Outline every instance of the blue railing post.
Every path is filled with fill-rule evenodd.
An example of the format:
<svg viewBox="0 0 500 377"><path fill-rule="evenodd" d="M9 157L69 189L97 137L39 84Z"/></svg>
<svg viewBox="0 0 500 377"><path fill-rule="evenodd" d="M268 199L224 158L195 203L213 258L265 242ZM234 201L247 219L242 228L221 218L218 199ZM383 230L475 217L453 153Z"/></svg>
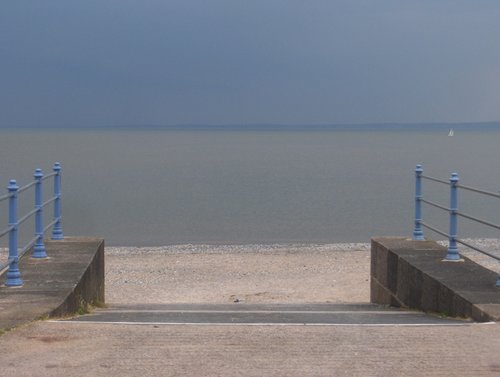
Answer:
<svg viewBox="0 0 500 377"><path fill-rule="evenodd" d="M9 267L5 284L7 286L22 286L23 283L19 269L18 244L17 204L17 192L19 188L17 185L16 180L10 180L8 187L8 191L10 195L9 202L9 225L11 229L9 233Z"/></svg>
<svg viewBox="0 0 500 377"><path fill-rule="evenodd" d="M56 162L53 167L53 171L57 174L54 177L54 194L55 198L54 205L54 218L55 222L52 233L52 240L61 240L64 238L61 223L61 166L59 162Z"/></svg>
<svg viewBox="0 0 500 377"><path fill-rule="evenodd" d="M35 236L37 236L37 239L33 249L32 258L46 258L47 256L44 241L43 214L43 208L42 204L43 199L42 184L43 173L42 173L41 169L36 169L34 174L35 182L36 180L35 189L35 207L37 211L35 215Z"/></svg>
<svg viewBox="0 0 500 377"><path fill-rule="evenodd" d="M415 171L416 180L415 189L416 194L415 195L415 227L413 233L413 240L424 240L424 236L422 227L421 223L422 219L422 201L421 203L422 195L422 177L423 169L421 165L417 165Z"/></svg>
<svg viewBox="0 0 500 377"><path fill-rule="evenodd" d="M457 185L459 178L457 173L452 173L450 180L450 204L449 215L450 213L449 222L449 244L447 254L445 258L446 261L457 261L461 260L458 249L456 239L457 239L458 223L458 217L457 213L458 209L458 190Z"/></svg>

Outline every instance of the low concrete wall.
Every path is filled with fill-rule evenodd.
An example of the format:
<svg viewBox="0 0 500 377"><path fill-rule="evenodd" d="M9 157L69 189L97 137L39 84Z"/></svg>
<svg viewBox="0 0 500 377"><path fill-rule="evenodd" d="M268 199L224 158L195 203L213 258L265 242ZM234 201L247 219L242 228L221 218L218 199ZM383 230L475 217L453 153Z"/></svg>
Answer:
<svg viewBox="0 0 500 377"><path fill-rule="evenodd" d="M60 241L47 241L46 246L48 258L42 259L31 258L29 252L22 258L19 265L22 279L24 283L22 287L6 287L2 284L5 280L5 275L0 276L0 329L9 329L31 321L43 318L70 315L86 309L88 305L94 305L104 303L105 276L104 272L104 240L99 238L81 237L66 237Z"/></svg>
<svg viewBox="0 0 500 377"><path fill-rule="evenodd" d="M461 262L442 262L446 254L446 249L433 241L415 241L403 238L373 238L371 249L371 302L375 303L421 310L428 312L434 312L456 317L467 317L479 321L500 320L500 289L495 287L498 274L485 268L466 258Z"/></svg>
<svg viewBox="0 0 500 377"><path fill-rule="evenodd" d="M82 269L80 278L75 276L78 280L73 289L69 291L67 296L59 306L50 312L49 317L56 317L74 313L86 308L87 305L95 305L99 306L105 303L105 274L104 239L95 239L69 238L62 244L58 241L58 248L63 252L65 251L82 263L88 264L86 268Z"/></svg>

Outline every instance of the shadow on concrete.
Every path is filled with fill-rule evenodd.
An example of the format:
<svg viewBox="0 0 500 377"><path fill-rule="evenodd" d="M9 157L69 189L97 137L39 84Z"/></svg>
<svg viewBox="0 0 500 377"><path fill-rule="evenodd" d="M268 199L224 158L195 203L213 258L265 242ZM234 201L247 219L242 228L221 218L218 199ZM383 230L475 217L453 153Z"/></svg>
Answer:
<svg viewBox="0 0 500 377"><path fill-rule="evenodd" d="M447 249L433 241L416 241L399 237L387 238L372 238L371 257L371 303L383 304L444 314L449 316L471 318L480 322L500 320L500 288L495 286L498 274L464 257L462 262L443 262Z"/></svg>

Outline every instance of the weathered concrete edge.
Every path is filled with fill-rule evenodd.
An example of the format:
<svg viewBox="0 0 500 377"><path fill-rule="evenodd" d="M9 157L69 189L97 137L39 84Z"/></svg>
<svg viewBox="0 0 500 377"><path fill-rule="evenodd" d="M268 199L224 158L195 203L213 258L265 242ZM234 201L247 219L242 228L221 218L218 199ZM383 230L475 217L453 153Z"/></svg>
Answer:
<svg viewBox="0 0 500 377"><path fill-rule="evenodd" d="M95 253L88 266L83 273L78 279L78 283L68 294L62 303L47 315L52 318L57 317L61 317L74 314L87 309L88 306L102 306L105 302L105 254L104 239L100 239Z"/></svg>
<svg viewBox="0 0 500 377"><path fill-rule="evenodd" d="M440 262L446 254L446 249L433 241L415 241L400 237L372 238L370 284L371 288L370 299L372 303L422 310L428 312L444 313L456 317L468 317L478 321L500 321L500 289L493 287L497 274L485 268L466 258L463 264L444 263Z"/></svg>
<svg viewBox="0 0 500 377"><path fill-rule="evenodd" d="M19 265L24 284L20 287L9 288L0 283L0 330L8 330L33 321L50 317L72 315L86 310L89 304L94 305L104 303L104 242L103 238L85 237L65 237L64 241L46 241L45 245L49 257L44 259L32 258L30 252L21 258ZM5 281L5 275L1 274L0 281Z"/></svg>

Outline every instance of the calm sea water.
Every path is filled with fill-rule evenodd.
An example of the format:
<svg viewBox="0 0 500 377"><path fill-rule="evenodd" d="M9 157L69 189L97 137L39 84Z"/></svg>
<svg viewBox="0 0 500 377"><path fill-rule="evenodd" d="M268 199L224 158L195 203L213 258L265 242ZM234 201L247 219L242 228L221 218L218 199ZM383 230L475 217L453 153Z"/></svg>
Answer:
<svg viewBox="0 0 500 377"><path fill-rule="evenodd" d="M0 130L0 184L6 187L9 178L16 178L20 184L30 181L35 167L49 171L54 160L63 164L63 227L66 235L104 236L108 245L156 245L188 243L296 243L367 242L374 236L410 236L413 228L414 167L418 162L423 164L427 174L448 180L451 171L459 171L462 183L494 191L499 191L500 131L459 131L452 138L442 131L300 131L188 130L127 131L119 130L62 131L58 130L24 131ZM464 192L461 204L463 210L498 222L499 202ZM447 186L425 182L424 192L430 199L448 204ZM488 228L463 222L460 226L464 236L499 236ZM446 216L430 209L424 213L427 220L447 231Z"/></svg>

